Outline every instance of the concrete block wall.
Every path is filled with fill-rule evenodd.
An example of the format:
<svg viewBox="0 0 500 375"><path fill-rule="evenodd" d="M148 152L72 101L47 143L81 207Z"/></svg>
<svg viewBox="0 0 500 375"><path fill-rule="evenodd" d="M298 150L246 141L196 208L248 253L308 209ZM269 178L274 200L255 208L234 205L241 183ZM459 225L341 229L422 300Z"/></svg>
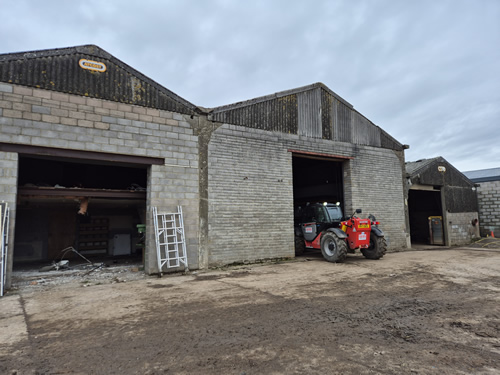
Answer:
<svg viewBox="0 0 500 375"><path fill-rule="evenodd" d="M478 219L478 215L477 212L467 212L465 213L447 213L447 220L448 230L450 245L455 246L465 245L471 243L472 239L475 237L476 233L475 229L472 224L472 220Z"/></svg>
<svg viewBox="0 0 500 375"><path fill-rule="evenodd" d="M198 169L194 167L171 165L162 166L154 165L151 166L148 181L148 197L147 218L146 225L152 235L154 225L151 213L151 207L157 207L159 213L176 213L178 204L182 207L184 222L189 269L199 269L199 202ZM154 238L150 235L146 243L148 251L149 272L152 273L157 273L157 260Z"/></svg>
<svg viewBox="0 0 500 375"><path fill-rule="evenodd" d="M210 265L228 264L228 263L294 256L292 160L287 150L279 145L279 138L271 133L228 125L224 125L213 134L209 146L209 157L208 161L209 175L208 191L209 195L209 247L208 261Z"/></svg>
<svg viewBox="0 0 500 375"><path fill-rule="evenodd" d="M8 235L9 241L8 248L9 246L9 252L7 260L7 268L8 270L12 269L13 259L11 255L14 241L15 227L17 192L18 164L18 157L17 153L7 152L0 152L0 202L7 202L9 209L9 231ZM6 288L10 288L11 284L10 278L7 278ZM0 109L0 123L2 119L1 114L3 109Z"/></svg>
<svg viewBox="0 0 500 375"><path fill-rule="evenodd" d="M360 208L364 211L361 216L373 215L381 222L379 226L384 232L389 249L402 249L407 247L407 237L405 216L403 180L400 160L394 150L365 146L357 149L355 157L351 162L353 209Z"/></svg>
<svg viewBox="0 0 500 375"><path fill-rule="evenodd" d="M344 163L344 199L347 212L359 207L364 209L362 216L371 213L377 216L393 250L406 248L405 215L401 165L399 159L392 150L358 146L346 143L314 139L300 136L270 132L225 124L212 134L209 149L209 264L229 263L262 258L293 256L293 185L292 150L329 154L355 158Z"/></svg>
<svg viewBox="0 0 500 375"><path fill-rule="evenodd" d="M18 167L18 157L17 153L9 152L0 152L0 194L1 196L0 201L4 201L8 203L10 207L15 206L17 198L17 189ZM1 108L0 113L1 115ZM1 122L1 116L0 119Z"/></svg>
<svg viewBox="0 0 500 375"><path fill-rule="evenodd" d="M481 182L478 188L477 187L479 207L479 219L482 236L490 235L493 230L495 237L500 237L500 181L491 181L489 182Z"/></svg>
<svg viewBox="0 0 500 375"><path fill-rule="evenodd" d="M171 112L74 95L8 84L0 82L0 142L69 149L165 158L165 165L150 167L148 174L148 189L147 196L148 228L152 228L151 206L157 206L159 211L175 212L177 204L184 206L186 233L191 263L191 268L197 268L198 260L198 175L198 137L194 135L193 124L198 118ZM153 230L148 230L146 266L146 272L156 272L156 258L152 234ZM11 182L8 189L0 191L0 199L11 199L15 192L13 175L7 180ZM2 162L11 165L12 157L2 153ZM14 175L18 171L10 171Z"/></svg>

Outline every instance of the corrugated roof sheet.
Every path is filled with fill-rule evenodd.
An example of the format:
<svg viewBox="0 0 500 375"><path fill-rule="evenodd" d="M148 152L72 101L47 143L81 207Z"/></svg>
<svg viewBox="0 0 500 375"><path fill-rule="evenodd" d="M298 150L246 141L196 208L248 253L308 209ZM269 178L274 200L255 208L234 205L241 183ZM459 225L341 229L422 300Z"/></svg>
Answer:
<svg viewBox="0 0 500 375"><path fill-rule="evenodd" d="M405 163L406 171L406 176L414 182L424 184L440 185L445 182L447 186L471 186L475 183L441 156L432 158L419 160L415 162L409 162ZM437 168L439 166L444 166L446 169L446 179L436 176L440 174Z"/></svg>
<svg viewBox="0 0 500 375"><path fill-rule="evenodd" d="M199 108L132 68L99 47L94 45L85 45L73 47L4 54L0 54L0 82L5 82L55 91L114 101L187 114L202 112Z"/></svg>
<svg viewBox="0 0 500 375"><path fill-rule="evenodd" d="M433 158L427 159L423 159L413 162L407 162L405 163L406 171L409 176L413 176L417 174L428 166L435 161L441 158L442 160L442 157L435 157Z"/></svg>
<svg viewBox="0 0 500 375"><path fill-rule="evenodd" d="M210 120L265 130L299 135L309 137L398 150L404 150L403 145L354 109L352 105L335 93L322 83L315 83L310 85L219 107L211 108L209 116Z"/></svg>

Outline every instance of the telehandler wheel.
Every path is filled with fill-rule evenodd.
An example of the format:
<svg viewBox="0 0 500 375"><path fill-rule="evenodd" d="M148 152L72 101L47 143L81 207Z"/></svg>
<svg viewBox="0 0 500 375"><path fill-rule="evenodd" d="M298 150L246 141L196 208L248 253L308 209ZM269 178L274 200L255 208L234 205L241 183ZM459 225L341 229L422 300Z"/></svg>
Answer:
<svg viewBox="0 0 500 375"><path fill-rule="evenodd" d="M295 235L295 255L302 255L305 251L305 242L303 237Z"/></svg>
<svg viewBox="0 0 500 375"><path fill-rule="evenodd" d="M325 259L330 262L342 262L346 258L347 252L347 246L345 241L336 237L338 236L331 232L327 232L322 234L321 241L320 245L322 254Z"/></svg>
<svg viewBox="0 0 500 375"><path fill-rule="evenodd" d="M368 259L376 260L382 258L385 254L387 250L387 246L386 241L384 237L380 237L371 232L370 235L370 244L369 248L365 249L361 249L362 254Z"/></svg>

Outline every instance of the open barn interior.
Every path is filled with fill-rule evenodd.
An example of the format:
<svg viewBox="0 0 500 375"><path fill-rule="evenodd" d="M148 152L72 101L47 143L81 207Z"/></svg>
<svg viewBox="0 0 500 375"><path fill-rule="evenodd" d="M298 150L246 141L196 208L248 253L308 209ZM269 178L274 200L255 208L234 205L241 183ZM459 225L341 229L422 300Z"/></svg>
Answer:
<svg viewBox="0 0 500 375"><path fill-rule="evenodd" d="M14 255L14 264L25 264L29 262L38 262L57 261L62 257L79 259L93 257L142 257L143 241L146 206L147 176L147 166L118 163L110 161L97 161L20 155L19 160L18 193ZM77 251L66 251L69 247Z"/></svg>

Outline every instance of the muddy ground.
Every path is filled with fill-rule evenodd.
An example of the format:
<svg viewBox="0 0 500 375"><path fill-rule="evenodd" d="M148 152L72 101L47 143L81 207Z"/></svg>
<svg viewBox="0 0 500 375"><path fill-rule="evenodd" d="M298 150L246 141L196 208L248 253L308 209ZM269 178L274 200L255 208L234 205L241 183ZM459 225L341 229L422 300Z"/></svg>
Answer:
<svg viewBox="0 0 500 375"><path fill-rule="evenodd" d="M500 249L470 248L431 250L391 253L379 261L365 260L361 255L350 255L343 264L328 263L312 253L293 261L276 264L251 265L159 278L145 276L133 268L97 271L87 275L77 274L62 278L33 276L28 282L17 281L17 287L0 300L0 374L367 374L500 374Z"/></svg>

